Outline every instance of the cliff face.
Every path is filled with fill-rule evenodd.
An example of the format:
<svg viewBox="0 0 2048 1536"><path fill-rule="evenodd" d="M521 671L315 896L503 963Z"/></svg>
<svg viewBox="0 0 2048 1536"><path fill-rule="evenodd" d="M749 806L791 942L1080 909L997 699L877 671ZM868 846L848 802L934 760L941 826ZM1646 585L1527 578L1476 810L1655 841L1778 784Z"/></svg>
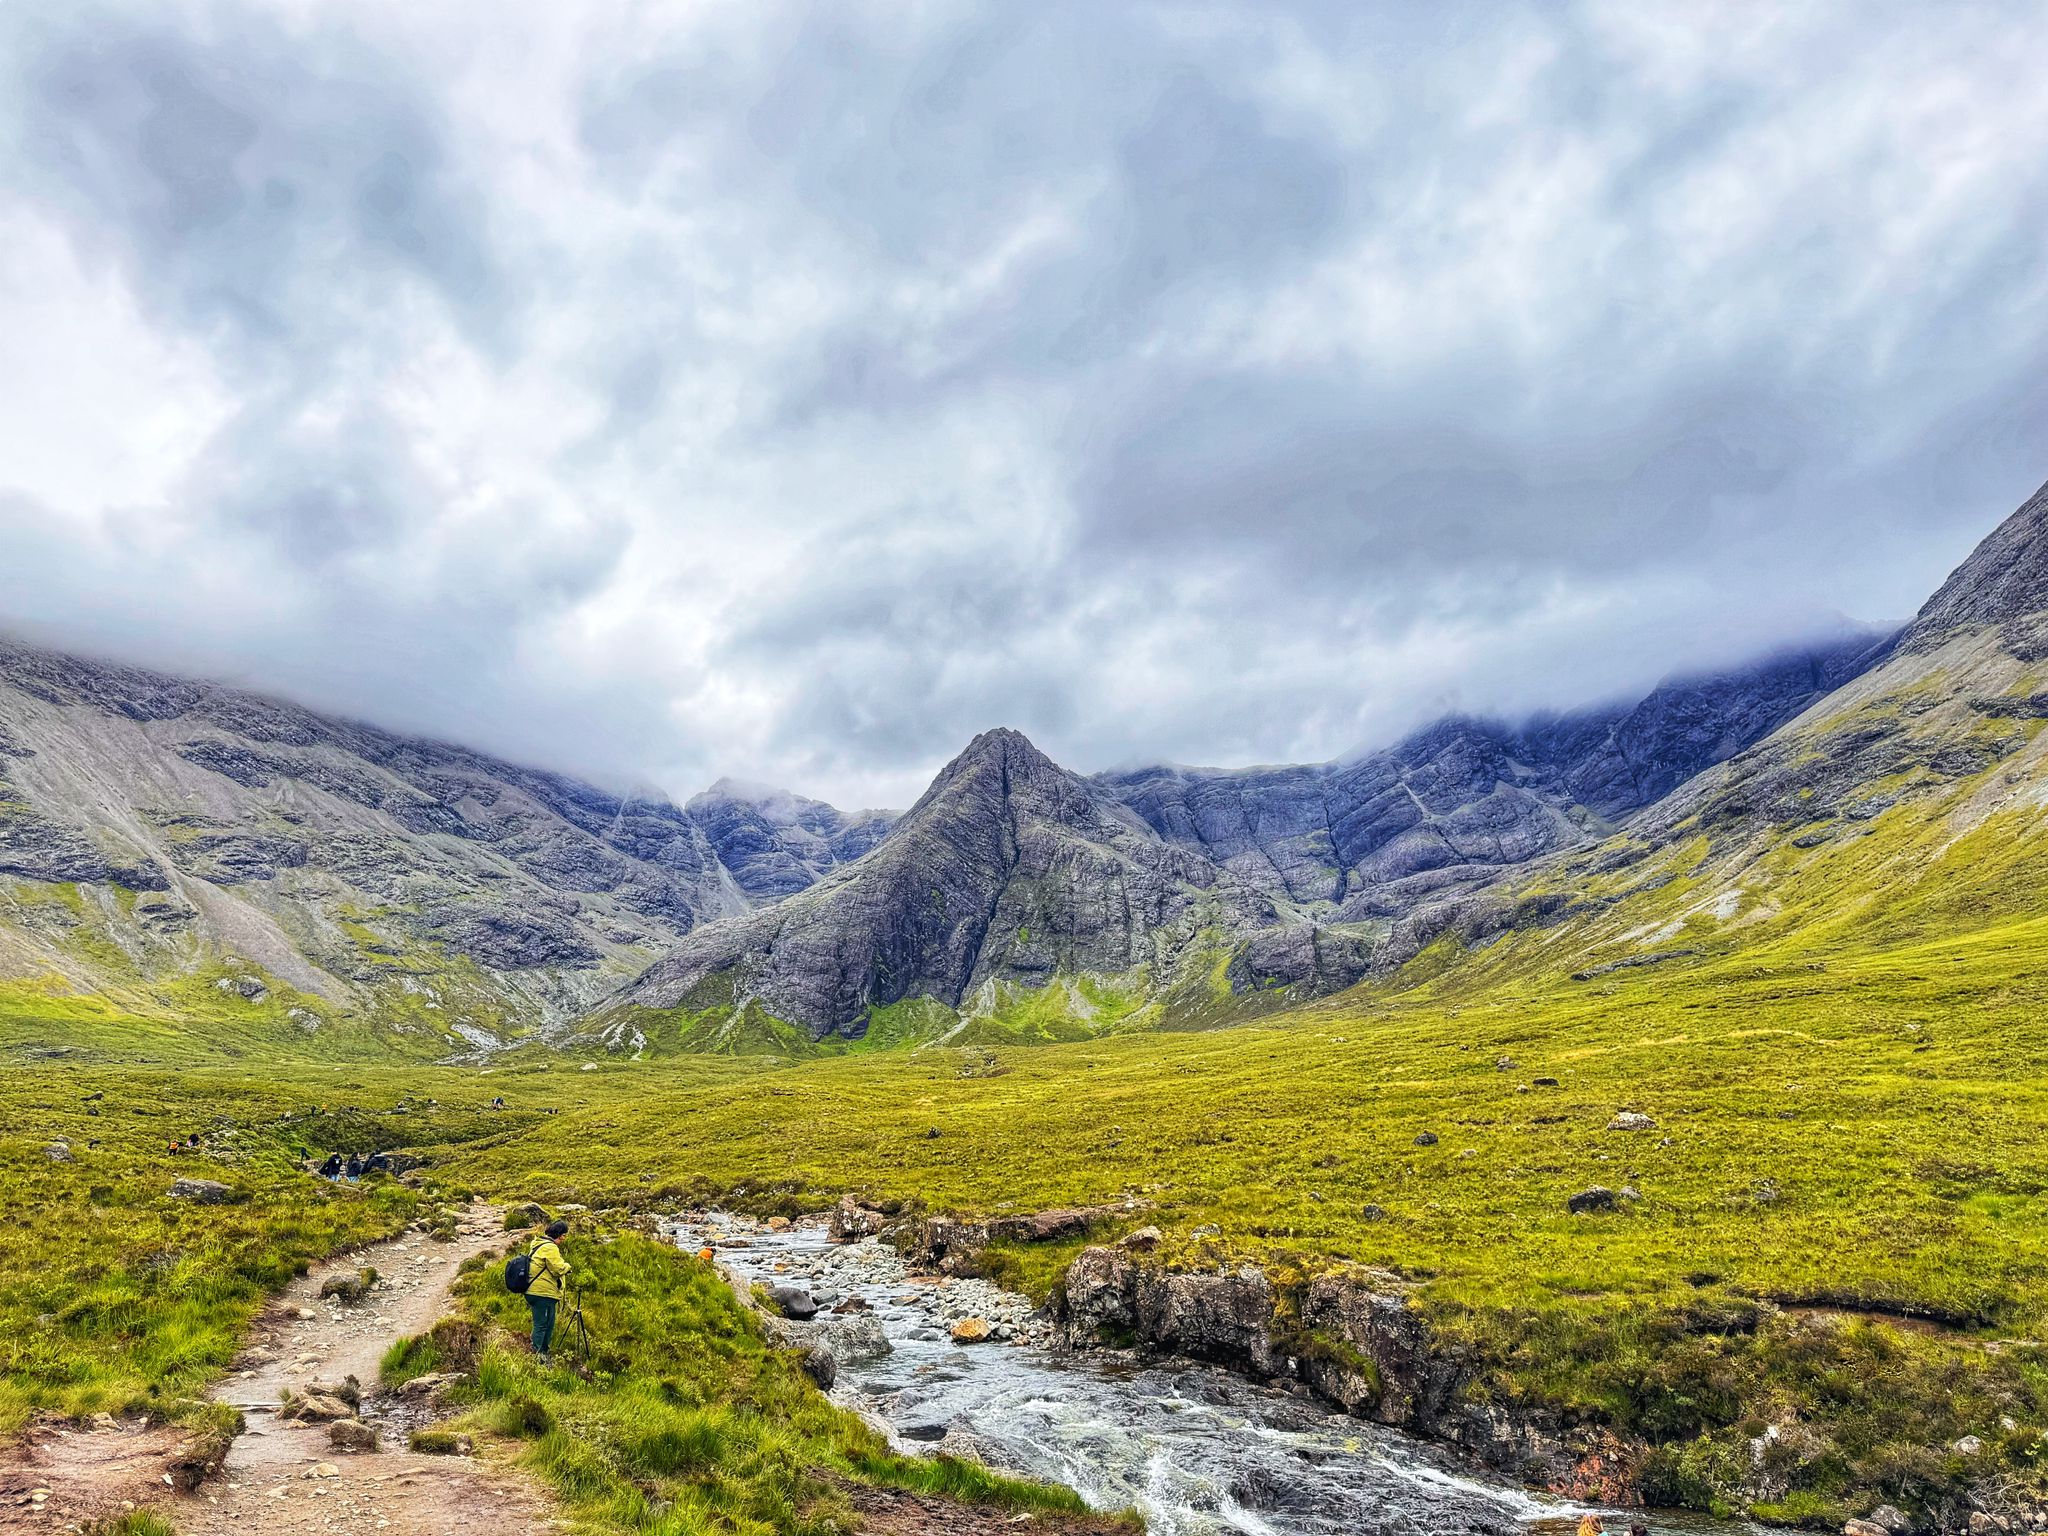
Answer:
<svg viewBox="0 0 2048 1536"><path fill-rule="evenodd" d="M1388 748L1346 763L1223 771L1159 767L1103 776L1097 781L1167 841L1204 853L1246 881L1293 902L1328 905L1350 921L1397 917L1424 899L1489 882L1503 869L1596 838L1617 821L1752 744L1884 656L1888 642L1881 632L1856 632L1828 644L1787 652L1728 672L1668 681L1636 704L1510 723L1449 717Z"/></svg>

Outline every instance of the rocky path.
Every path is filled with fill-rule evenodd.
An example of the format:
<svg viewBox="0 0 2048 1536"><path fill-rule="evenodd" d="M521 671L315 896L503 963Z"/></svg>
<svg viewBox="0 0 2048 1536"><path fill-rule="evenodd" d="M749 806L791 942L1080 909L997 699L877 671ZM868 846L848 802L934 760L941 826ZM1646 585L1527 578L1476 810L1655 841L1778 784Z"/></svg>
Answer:
<svg viewBox="0 0 2048 1536"><path fill-rule="evenodd" d="M374 1395L380 1358L394 1340L424 1331L446 1312L450 1285L461 1262L473 1254L497 1250L504 1241L498 1210L475 1206L463 1216L454 1243L436 1242L414 1231L295 1284L267 1311L248 1352L214 1395L242 1409L249 1426L231 1450L221 1475L174 1513L183 1536L439 1536L468 1529L517 1536L552 1529L549 1508L544 1496L514 1470L486 1459L418 1455L403 1448L408 1427L392 1398ZM339 1382L352 1375L365 1386L362 1420L386 1442L377 1453L340 1453L330 1444L327 1424L284 1420L277 1411L284 1391ZM363 1301L349 1305L318 1299L323 1275L349 1273L358 1263L378 1269L383 1281Z"/></svg>
<svg viewBox="0 0 2048 1536"><path fill-rule="evenodd" d="M0 1532L67 1532L138 1506L158 1506L185 1536L435 1536L474 1530L501 1536L538 1536L555 1528L549 1500L522 1475L493 1458L416 1455L403 1447L412 1416L375 1390L380 1357L395 1339L424 1331L446 1313L450 1284L464 1258L498 1249L504 1240L498 1210L474 1206L463 1215L454 1243L435 1242L416 1230L312 1272L266 1308L243 1355L210 1395L242 1409L247 1425L220 1470L191 1493L179 1493L189 1455L187 1436L175 1430L105 1419L93 1427L44 1426L0 1455ZM278 1414L284 1391L340 1382L352 1374L365 1386L361 1418L384 1442L377 1452L344 1453L333 1448L326 1423L299 1423ZM358 1303L321 1300L322 1281L366 1265L378 1270L382 1282Z"/></svg>

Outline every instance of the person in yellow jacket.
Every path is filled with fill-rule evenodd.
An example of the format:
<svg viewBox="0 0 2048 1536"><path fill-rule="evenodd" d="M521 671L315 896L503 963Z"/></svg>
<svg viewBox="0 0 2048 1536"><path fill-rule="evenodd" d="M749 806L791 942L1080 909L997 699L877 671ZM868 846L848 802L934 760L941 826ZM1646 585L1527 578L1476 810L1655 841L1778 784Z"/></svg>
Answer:
<svg viewBox="0 0 2048 1536"><path fill-rule="evenodd" d="M530 1250L531 1278L525 1296L532 1318L532 1349L543 1364L548 1364L558 1305L564 1295L570 1267L560 1253L558 1242L568 1231L567 1222L556 1220L547 1226L543 1235Z"/></svg>

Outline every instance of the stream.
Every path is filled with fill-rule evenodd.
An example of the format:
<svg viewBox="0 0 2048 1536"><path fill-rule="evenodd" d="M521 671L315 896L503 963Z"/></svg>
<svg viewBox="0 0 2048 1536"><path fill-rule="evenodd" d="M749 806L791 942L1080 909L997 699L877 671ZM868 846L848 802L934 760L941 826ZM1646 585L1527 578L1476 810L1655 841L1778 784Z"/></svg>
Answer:
<svg viewBox="0 0 2048 1536"><path fill-rule="evenodd" d="M898 1450L969 1455L1004 1470L1067 1484L1099 1510L1138 1509L1153 1536L1528 1536L1571 1532L1588 1508L1535 1493L1465 1464L1436 1447L1296 1395L1246 1381L1218 1367L1182 1362L1145 1363L1054 1349L1025 1300L983 1281L913 1276L894 1251L874 1241L831 1245L821 1224L772 1233L747 1218L710 1213L669 1222L671 1239L692 1251L711 1239L726 1267L750 1282L801 1285L822 1305L819 1321L841 1364L831 1397L884 1430ZM1596 1510L1611 1534L1640 1519L1654 1536L1749 1536L1754 1527L1684 1513ZM985 1319L996 1331L990 1342L964 1346L952 1342L949 1323L962 1315ZM828 1309L857 1296L866 1311L836 1318Z"/></svg>

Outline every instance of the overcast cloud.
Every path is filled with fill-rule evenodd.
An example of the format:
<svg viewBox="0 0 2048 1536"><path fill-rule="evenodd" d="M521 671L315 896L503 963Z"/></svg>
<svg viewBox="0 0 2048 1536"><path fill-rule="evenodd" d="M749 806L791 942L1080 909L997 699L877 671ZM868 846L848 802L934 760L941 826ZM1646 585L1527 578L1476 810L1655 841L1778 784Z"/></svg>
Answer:
<svg viewBox="0 0 2048 1536"><path fill-rule="evenodd" d="M1436 712L1582 704L1851 617L1899 619L2048 472L2048 19L2038 4L1689 4L887 3L92 3L0 9L0 624L52 640L239 682L679 797L728 772L855 804L905 804L974 730L1015 724L1072 767L1322 759L1386 740Z"/></svg>

